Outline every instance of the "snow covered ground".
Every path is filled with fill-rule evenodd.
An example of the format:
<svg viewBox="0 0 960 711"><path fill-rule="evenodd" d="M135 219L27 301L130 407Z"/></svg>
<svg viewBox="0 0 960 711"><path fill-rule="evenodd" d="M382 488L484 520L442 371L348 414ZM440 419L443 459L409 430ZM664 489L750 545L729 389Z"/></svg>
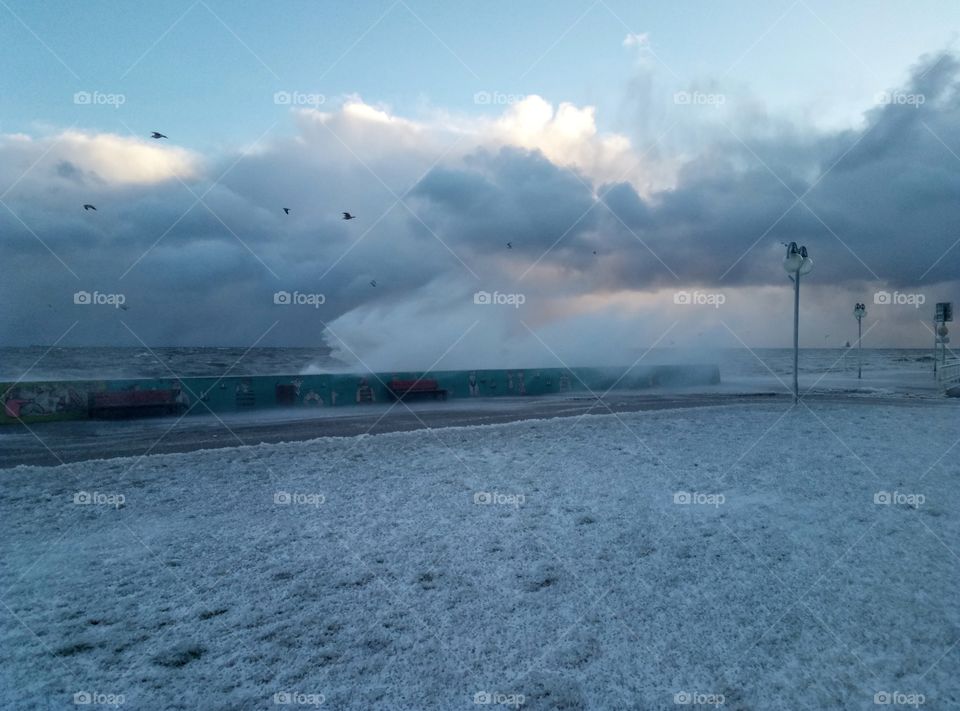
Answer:
<svg viewBox="0 0 960 711"><path fill-rule="evenodd" d="M943 394L930 370L893 369L864 373L862 379L858 379L855 373L835 373L801 374L799 381L800 392L808 394L831 393L844 393L862 396L904 396L914 398L942 398ZM722 383L711 390L700 388L705 392L751 393L760 391L779 392L792 392L792 376L781 376L771 373L759 376L729 376L724 378Z"/></svg>
<svg viewBox="0 0 960 711"><path fill-rule="evenodd" d="M724 709L877 709L876 700L947 710L960 707L960 537L957 405L949 400L883 405L866 401L861 404L731 406L535 421L81 463L55 468L18 468L0 472L0 709L65 709L87 701L136 709L476 709L518 705L523 709L670 709L716 705Z"/></svg>

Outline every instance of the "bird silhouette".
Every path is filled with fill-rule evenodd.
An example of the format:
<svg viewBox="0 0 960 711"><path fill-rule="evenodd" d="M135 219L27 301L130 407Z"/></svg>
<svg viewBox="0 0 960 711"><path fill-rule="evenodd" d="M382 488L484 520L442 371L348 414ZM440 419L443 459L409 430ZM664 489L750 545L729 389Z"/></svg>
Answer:
<svg viewBox="0 0 960 711"><path fill-rule="evenodd" d="M345 220L349 220L356 219L356 216L355 216L348 212L343 212L342 215L343 215L342 219Z"/></svg>
<svg viewBox="0 0 960 711"><path fill-rule="evenodd" d="M90 204L84 204L82 208L86 211L91 210L97 211L97 209L94 205Z"/></svg>
<svg viewBox="0 0 960 711"><path fill-rule="evenodd" d="M372 287L376 287L377 285L375 280L372 280L368 283L370 283Z"/></svg>
<svg viewBox="0 0 960 711"><path fill-rule="evenodd" d="M129 310L129 308L128 306L124 304L120 304L119 307L120 309L125 311Z"/></svg>
<svg viewBox="0 0 960 711"><path fill-rule="evenodd" d="M285 214L289 214L290 212L290 208L288 208L284 207L283 210Z"/></svg>
<svg viewBox="0 0 960 711"><path fill-rule="evenodd" d="M507 245L508 249L512 249L512 244L511 242L507 242Z"/></svg>
<svg viewBox="0 0 960 711"><path fill-rule="evenodd" d="M593 255L597 255L598 253L595 249L593 252Z"/></svg>
<svg viewBox="0 0 960 711"><path fill-rule="evenodd" d="M154 131L153 130L151 137L154 139L166 139L169 138L165 135L161 133Z"/></svg>

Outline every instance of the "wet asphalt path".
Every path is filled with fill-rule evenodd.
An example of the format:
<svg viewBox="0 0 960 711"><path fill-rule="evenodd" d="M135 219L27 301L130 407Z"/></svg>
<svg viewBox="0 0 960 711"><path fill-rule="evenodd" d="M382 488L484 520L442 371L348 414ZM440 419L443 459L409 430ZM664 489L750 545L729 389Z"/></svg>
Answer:
<svg viewBox="0 0 960 711"><path fill-rule="evenodd" d="M323 437L340 437L435 428L496 424L523 420L696 407L761 403L791 405L790 395L774 393L738 394L644 394L622 393L597 397L499 398L495 400L381 404L312 411L294 410L263 410L219 416L209 414L116 421L81 421L5 426L0 429L0 469L26 464L47 466L88 460L182 452L266 443L303 441ZM957 400L889 398L826 393L806 396L807 404L826 402L951 407L956 411Z"/></svg>

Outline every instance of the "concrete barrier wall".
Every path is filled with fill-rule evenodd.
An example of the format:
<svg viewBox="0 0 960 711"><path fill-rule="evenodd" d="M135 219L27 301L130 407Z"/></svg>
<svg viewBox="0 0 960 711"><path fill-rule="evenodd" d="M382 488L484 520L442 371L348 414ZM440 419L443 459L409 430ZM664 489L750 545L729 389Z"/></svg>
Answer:
<svg viewBox="0 0 960 711"><path fill-rule="evenodd" d="M0 384L1 393L0 424L89 418L90 393L138 390L178 390L177 399L193 414L232 412L252 409L286 407L302 408L353 405L390 401L394 399L386 386L392 379L413 380L421 377L436 380L451 399L513 396L518 397L583 392L601 393L613 387L624 390L714 384L720 381L718 367L710 365L684 365L680 366L636 366L632 368L574 368L455 371L440 371L431 373L403 372L368 374L281 375L71 381L28 382Z"/></svg>

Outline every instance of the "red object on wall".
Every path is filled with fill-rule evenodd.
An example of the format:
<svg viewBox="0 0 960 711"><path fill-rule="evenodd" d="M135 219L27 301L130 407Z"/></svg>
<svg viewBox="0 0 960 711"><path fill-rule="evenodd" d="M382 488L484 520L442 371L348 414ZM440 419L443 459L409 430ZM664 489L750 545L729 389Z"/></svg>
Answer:
<svg viewBox="0 0 960 711"><path fill-rule="evenodd" d="M432 395L436 398L442 399L446 399L447 390L439 388L438 381L430 379L406 380L392 379L388 385L388 388L393 396L399 399L409 395Z"/></svg>
<svg viewBox="0 0 960 711"><path fill-rule="evenodd" d="M9 399L4 404L5 412L8 417L19 418L20 414L20 408L26 401L15 399Z"/></svg>

